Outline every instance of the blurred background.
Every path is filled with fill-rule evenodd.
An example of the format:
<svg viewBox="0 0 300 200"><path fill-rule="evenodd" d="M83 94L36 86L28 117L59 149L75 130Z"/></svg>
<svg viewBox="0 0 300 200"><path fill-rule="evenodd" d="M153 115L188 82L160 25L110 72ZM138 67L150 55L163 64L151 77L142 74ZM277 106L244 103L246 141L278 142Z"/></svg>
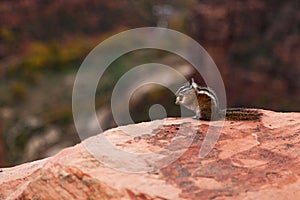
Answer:
<svg viewBox="0 0 300 200"><path fill-rule="evenodd" d="M80 142L73 123L71 103L72 88L77 71L85 57L94 47L107 38L122 31L143 26L157 26L169 28L185 33L200 43L209 53L217 65L222 75L226 89L228 107L254 107L280 111L300 111L300 99L300 4L298 0L279 1L259 0L231 0L227 1L211 0L207 1L188 0L184 1L174 0L120 0L114 1L50 0L1 0L0 6L0 167L11 166L53 155L62 149ZM175 68L188 78L193 77L202 85L202 79L186 61L168 52L148 49L129 53L113 62L101 79L101 88L97 92L96 99L97 115L106 129L116 126L110 112L110 99L112 90L118 79L132 67L149 62L158 62ZM152 104L158 103L164 105L168 116L179 116L180 110L174 103L174 95L166 88L157 86L142 88L133 95L130 105L130 112L135 122L149 121L148 111Z"/></svg>

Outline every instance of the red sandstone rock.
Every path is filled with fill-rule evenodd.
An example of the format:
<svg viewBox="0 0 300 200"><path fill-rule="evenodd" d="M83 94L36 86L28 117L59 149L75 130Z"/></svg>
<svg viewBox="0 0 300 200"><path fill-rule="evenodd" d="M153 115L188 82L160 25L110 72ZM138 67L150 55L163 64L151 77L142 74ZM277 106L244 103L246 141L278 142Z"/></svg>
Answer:
<svg viewBox="0 0 300 200"><path fill-rule="evenodd" d="M91 149L90 145L97 150L101 136L94 136L73 147L65 149L53 157L9 168L4 168L0 175L0 199L173 199L289 199L300 199L300 113L279 113L262 110L263 114L261 121L238 121L234 122L230 121L225 122L220 138L212 150L203 158L199 158L199 150L208 129L209 122L187 119L177 119L171 118L154 122L164 124L156 129L146 130L150 122L127 126L126 131L136 134L138 130L152 133L147 135L143 132L138 136L127 135L122 132L122 127L106 131L103 135L120 150L133 153L135 155L156 152L163 148L162 154L178 152L192 137L192 143L181 156L172 163L160 169L160 162L152 162L155 157L139 157L135 160L128 160L120 158L115 160L110 157L105 157L104 148L100 147L101 151L98 156L102 159L101 163L89 153L86 148ZM140 169L146 162L155 169L145 173L125 173L127 171ZM111 163L117 170L105 165Z"/></svg>

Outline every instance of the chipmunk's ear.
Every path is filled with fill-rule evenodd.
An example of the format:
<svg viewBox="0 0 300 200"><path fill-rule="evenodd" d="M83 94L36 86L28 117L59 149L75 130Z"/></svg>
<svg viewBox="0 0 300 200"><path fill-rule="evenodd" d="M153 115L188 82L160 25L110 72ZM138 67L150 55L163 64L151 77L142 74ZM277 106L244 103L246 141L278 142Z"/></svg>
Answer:
<svg viewBox="0 0 300 200"><path fill-rule="evenodd" d="M199 87L197 83L195 83L193 77L191 80L191 84L192 88L196 89L196 91L198 87Z"/></svg>
<svg viewBox="0 0 300 200"><path fill-rule="evenodd" d="M194 80L194 78L191 78L191 84L195 83Z"/></svg>

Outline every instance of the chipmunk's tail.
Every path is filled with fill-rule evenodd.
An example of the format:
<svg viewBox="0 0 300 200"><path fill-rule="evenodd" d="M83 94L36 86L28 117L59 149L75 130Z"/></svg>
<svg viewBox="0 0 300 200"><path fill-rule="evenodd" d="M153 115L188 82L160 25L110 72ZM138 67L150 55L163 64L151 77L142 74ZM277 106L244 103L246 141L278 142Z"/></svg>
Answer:
<svg viewBox="0 0 300 200"><path fill-rule="evenodd" d="M244 108L230 108L226 109L226 119L229 120L255 120L259 121L261 117L262 113L259 113L258 111L254 109Z"/></svg>

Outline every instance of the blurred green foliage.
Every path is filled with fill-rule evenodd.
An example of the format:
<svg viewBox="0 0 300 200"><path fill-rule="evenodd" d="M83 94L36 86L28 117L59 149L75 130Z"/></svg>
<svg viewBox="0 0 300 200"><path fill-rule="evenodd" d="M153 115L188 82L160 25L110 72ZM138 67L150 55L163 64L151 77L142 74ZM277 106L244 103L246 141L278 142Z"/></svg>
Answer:
<svg viewBox="0 0 300 200"><path fill-rule="evenodd" d="M26 87L23 82L17 81L13 81L10 86L10 90L12 101L12 102L21 101L25 99L26 95Z"/></svg>
<svg viewBox="0 0 300 200"><path fill-rule="evenodd" d="M17 38L15 34L10 30L7 28L2 27L1 29L0 27L0 41L2 41L7 44L9 45L13 45L16 44L17 40Z"/></svg>
<svg viewBox="0 0 300 200"><path fill-rule="evenodd" d="M10 78L16 77L17 73L20 77L17 78L28 80L26 77L31 77L31 73L39 72L42 70L53 70L51 71L63 70L70 67L78 67L78 64L91 48L91 45L85 42L83 38L78 38L71 42L61 42L63 43L55 42L35 42L31 43L28 49L26 54L22 58L19 63L9 67L8 72Z"/></svg>
<svg viewBox="0 0 300 200"><path fill-rule="evenodd" d="M9 94L7 94L11 96L11 99L24 100L27 95L27 87L37 86L42 76L53 73L54 74L61 73L70 69L77 69L80 64L92 47L93 42L89 40L84 37L78 37L71 40L64 42L32 42L27 48L26 53L17 60L17 61L10 64L5 72L6 76L4 77L6 82ZM16 101L6 101L6 103L10 104ZM5 99L4 95L0 99L3 102Z"/></svg>

